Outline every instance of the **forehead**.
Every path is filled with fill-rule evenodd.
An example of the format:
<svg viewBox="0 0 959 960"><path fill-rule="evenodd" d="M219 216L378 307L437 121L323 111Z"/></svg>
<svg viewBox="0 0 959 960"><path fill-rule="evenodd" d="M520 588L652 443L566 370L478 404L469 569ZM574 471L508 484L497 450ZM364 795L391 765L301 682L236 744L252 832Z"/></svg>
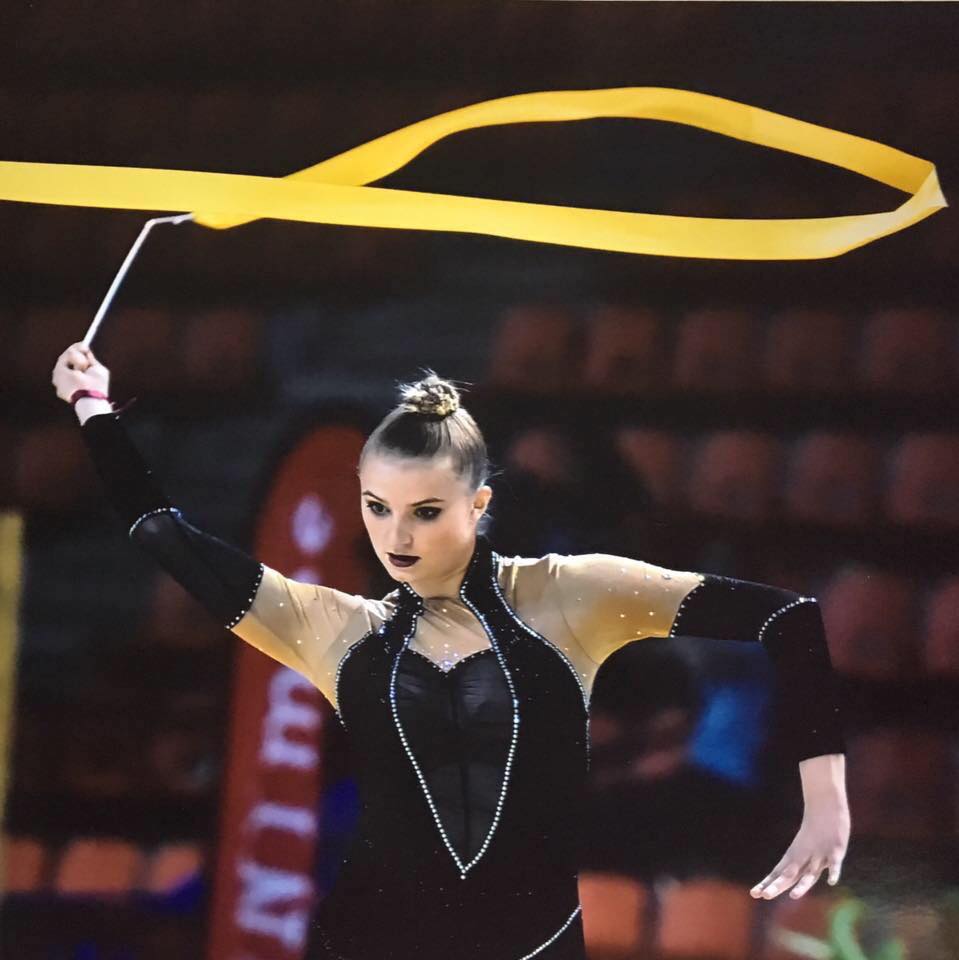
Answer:
<svg viewBox="0 0 959 960"><path fill-rule="evenodd" d="M462 493L466 483L454 473L452 457L446 456L429 459L392 457L372 454L365 459L359 473L361 488L391 501L413 502L429 497L444 497Z"/></svg>

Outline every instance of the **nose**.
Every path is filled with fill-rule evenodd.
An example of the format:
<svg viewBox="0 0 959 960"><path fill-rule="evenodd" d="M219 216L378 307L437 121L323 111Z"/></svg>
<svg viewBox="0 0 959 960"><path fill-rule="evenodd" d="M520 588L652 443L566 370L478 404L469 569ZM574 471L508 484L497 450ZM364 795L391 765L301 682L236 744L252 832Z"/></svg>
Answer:
<svg viewBox="0 0 959 960"><path fill-rule="evenodd" d="M398 524L389 542L391 542L396 545L396 549L391 549L391 552L399 554L412 554L411 550L413 542L411 536L406 528Z"/></svg>

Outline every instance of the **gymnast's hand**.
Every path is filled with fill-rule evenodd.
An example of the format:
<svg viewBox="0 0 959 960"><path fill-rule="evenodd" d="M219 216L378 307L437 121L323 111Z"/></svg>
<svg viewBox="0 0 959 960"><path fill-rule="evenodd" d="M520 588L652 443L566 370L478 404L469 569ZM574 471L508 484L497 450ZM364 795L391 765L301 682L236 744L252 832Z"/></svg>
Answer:
<svg viewBox="0 0 959 960"><path fill-rule="evenodd" d="M814 803L806 802L801 826L795 838L781 859L767 876L750 891L753 897L771 899L798 881L789 895L793 898L801 897L818 879L823 869L828 868L828 884L833 885L838 881L842 862L848 845L850 832L850 813L843 793L832 797L818 798Z"/></svg>
<svg viewBox="0 0 959 960"><path fill-rule="evenodd" d="M109 394L110 370L98 361L90 348L80 341L69 346L59 357L53 370L52 383L55 388L57 396L68 403L74 391L81 388L94 389ZM76 404L76 412L81 421L98 412L110 411L112 407L107 401L94 398L81 398Z"/></svg>

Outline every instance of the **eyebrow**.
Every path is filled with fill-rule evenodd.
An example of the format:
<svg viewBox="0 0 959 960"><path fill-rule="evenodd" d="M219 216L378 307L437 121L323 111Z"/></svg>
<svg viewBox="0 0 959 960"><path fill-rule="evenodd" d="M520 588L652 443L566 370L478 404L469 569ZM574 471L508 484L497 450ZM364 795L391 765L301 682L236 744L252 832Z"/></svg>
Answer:
<svg viewBox="0 0 959 960"><path fill-rule="evenodd" d="M411 506L417 506L429 503L438 502L446 502L441 498L432 497L434 498L429 498L412 503ZM388 501L369 490L363 490L362 494L371 496L379 500L384 503L388 503Z"/></svg>

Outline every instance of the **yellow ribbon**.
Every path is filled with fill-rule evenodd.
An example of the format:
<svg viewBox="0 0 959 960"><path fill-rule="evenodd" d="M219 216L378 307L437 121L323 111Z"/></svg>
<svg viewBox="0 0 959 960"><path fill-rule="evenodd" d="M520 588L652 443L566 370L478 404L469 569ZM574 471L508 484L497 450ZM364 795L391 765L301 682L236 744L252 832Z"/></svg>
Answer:
<svg viewBox="0 0 959 960"><path fill-rule="evenodd" d="M535 92L484 101L422 120L282 178L159 169L41 163L0 162L0 199L41 203L164 211L195 211L195 221L210 228L230 228L262 217L331 224L487 234L515 239L631 253L718 259L785 260L833 257L909 226L946 206L933 163L883 144L734 101L702 93L659 87L631 87L595 90ZM911 195L897 208L887 212L819 218L767 219L718 219L602 210L371 187L367 185L404 166L438 140L461 131L502 124L590 119L600 116L672 121L822 161L861 174Z"/></svg>

